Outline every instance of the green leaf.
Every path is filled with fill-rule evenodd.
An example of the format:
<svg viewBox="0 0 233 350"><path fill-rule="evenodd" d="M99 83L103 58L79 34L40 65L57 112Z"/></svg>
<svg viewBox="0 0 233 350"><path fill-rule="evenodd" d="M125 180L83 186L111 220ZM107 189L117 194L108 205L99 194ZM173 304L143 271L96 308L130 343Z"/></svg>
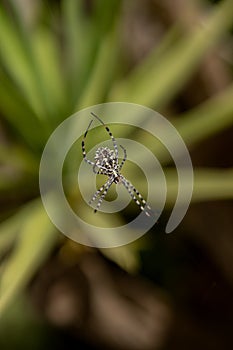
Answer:
<svg viewBox="0 0 233 350"><path fill-rule="evenodd" d="M113 77L113 73L117 64L117 60L119 51L119 43L117 37L118 31L114 30L107 34L104 39L99 49L93 69L90 75L89 80L81 96L78 101L77 110L91 105L97 104L104 100L104 98L111 84L111 80ZM106 75L106 67L108 67L108 72Z"/></svg>
<svg viewBox="0 0 233 350"><path fill-rule="evenodd" d="M40 97L40 93L32 61L30 45L29 40L15 24L3 8L4 7L0 6L0 58L0 62L4 67L15 82L16 85L22 90L25 97L38 118L43 120L45 115L45 111Z"/></svg>
<svg viewBox="0 0 233 350"><path fill-rule="evenodd" d="M64 0L62 3L62 21L64 30L65 44L64 42L65 48L64 56L66 63L66 72L69 89L69 95L74 106L77 101L79 93L82 91L86 78L89 73L91 59L90 54L92 49L93 43L92 30L90 22L88 22L81 2L74 0Z"/></svg>
<svg viewBox="0 0 233 350"><path fill-rule="evenodd" d="M19 134L24 140L33 150L38 150L44 143L48 136L48 132L46 126L41 124L33 110L29 105L25 99L21 92L17 87L0 68L0 78L1 82L0 87L0 108L3 114L3 116Z"/></svg>
<svg viewBox="0 0 233 350"><path fill-rule="evenodd" d="M20 292L25 287L29 280L47 256L51 249L57 237L55 228L49 219L40 201L39 200L34 203L29 203L24 210L24 214L21 219L21 225L16 247L6 262L2 274L0 282L0 318Z"/></svg>
<svg viewBox="0 0 233 350"><path fill-rule="evenodd" d="M192 203L197 202L217 200L226 200L233 199L233 168L228 169L206 168L196 168L194 172L194 185L192 199ZM167 199L166 206L173 206L177 196L178 185L177 178L177 174L175 168L170 170L166 170L166 177L168 190L167 193ZM156 198L153 204L156 205Z"/></svg>
<svg viewBox="0 0 233 350"><path fill-rule="evenodd" d="M189 148L194 147L199 142L233 125L233 85L231 85L221 93L212 97L198 106L178 117L171 119L172 124L174 125L184 141ZM153 138L153 143L151 138L139 133L137 139L138 142L142 142L145 146L149 147L156 155L156 156L163 164L171 160L170 156L164 144L163 146L158 140ZM174 148L177 146L174 142Z"/></svg>
<svg viewBox="0 0 233 350"><path fill-rule="evenodd" d="M195 108L185 113L178 118L174 123L187 145L191 146L233 125L233 85L231 85L218 95L211 98Z"/></svg>
<svg viewBox="0 0 233 350"><path fill-rule="evenodd" d="M57 37L53 34L52 30L41 26L36 29L32 38L31 43L34 65L41 94L41 100L46 107L47 114L53 119L58 121L64 118L67 108L68 95L60 61L60 53L58 49Z"/></svg>
<svg viewBox="0 0 233 350"><path fill-rule="evenodd" d="M13 243L16 237L20 226L20 222L22 218L20 214L22 213L15 215L8 219L4 222L0 224L0 257L7 249L11 248L10 247Z"/></svg>
<svg viewBox="0 0 233 350"><path fill-rule="evenodd" d="M94 36L100 40L100 42L102 38L107 32L111 31L112 26L116 19L120 9L122 1L120 0L114 0L106 2L105 0L98 0L93 3L93 19L95 29Z"/></svg>
<svg viewBox="0 0 233 350"><path fill-rule="evenodd" d="M185 37L181 38L178 43L174 45L162 55L161 59L153 67L149 66L147 71L143 68L144 62L140 70L144 70L144 76L138 75L139 68L134 72L110 93L109 98L118 101L127 101L142 104L153 107L161 107L170 101L183 87L193 73L197 68L204 56L210 48L214 46L225 33L231 28L233 21L232 0L225 0L220 3L206 21L204 25L200 26L194 31L186 34ZM147 66L150 57L145 62Z"/></svg>

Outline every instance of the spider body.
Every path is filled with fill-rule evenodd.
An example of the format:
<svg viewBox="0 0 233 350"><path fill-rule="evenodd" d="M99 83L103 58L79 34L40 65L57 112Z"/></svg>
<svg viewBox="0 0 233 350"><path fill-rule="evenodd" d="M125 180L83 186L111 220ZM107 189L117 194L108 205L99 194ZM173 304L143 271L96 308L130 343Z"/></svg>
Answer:
<svg viewBox="0 0 233 350"><path fill-rule="evenodd" d="M89 160L86 156L85 145L85 140L89 129L93 121L91 120L85 133L82 142L82 151L83 157L86 162L93 167L93 172L96 174L108 175L108 179L105 184L100 187L95 193L89 202L90 205L94 201L99 197L98 203L94 212L97 212L108 191L108 190L113 183L117 184L122 183L125 187L131 197L140 208L149 217L151 209L150 207L136 188L120 173L121 169L127 158L126 150L121 144L120 146L124 153L124 156L121 162L119 164L118 150L118 146L115 139L110 130L98 116L91 112L91 115L95 117L105 128L113 142L114 151L108 147L100 147L95 151L94 161Z"/></svg>
<svg viewBox="0 0 233 350"><path fill-rule="evenodd" d="M117 184L118 183L120 182L120 174L118 168L118 164L116 156L114 151L107 147L99 147L96 152L95 155L94 160L95 158L95 163L94 167L99 168L99 169L97 173L101 174L106 175L113 178L113 182Z"/></svg>
<svg viewBox="0 0 233 350"><path fill-rule="evenodd" d="M114 151L106 147L101 147L97 149L94 159L95 159L95 166L100 169L101 173L105 175L111 175L114 170L117 170L117 160Z"/></svg>

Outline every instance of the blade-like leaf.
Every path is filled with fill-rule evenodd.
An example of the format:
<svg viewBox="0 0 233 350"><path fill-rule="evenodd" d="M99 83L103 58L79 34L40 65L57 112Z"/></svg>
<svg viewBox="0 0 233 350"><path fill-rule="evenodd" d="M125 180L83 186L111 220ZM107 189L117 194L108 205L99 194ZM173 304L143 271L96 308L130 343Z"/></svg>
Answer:
<svg viewBox="0 0 233 350"><path fill-rule="evenodd" d="M98 104L99 102L103 100L110 86L111 80L113 77L113 73L116 67L119 50L119 43L118 43L116 30L111 32L104 38L99 50L93 69L86 87L83 92L78 102L77 109L81 109L90 105ZM106 67L108 67L109 73L107 74L105 73Z"/></svg>
<svg viewBox="0 0 233 350"><path fill-rule="evenodd" d="M169 101L179 92L190 77L197 68L206 53L212 46L216 44L223 35L231 28L233 21L232 0L225 0L220 3L206 21L204 25L199 27L193 32L187 33L177 44L172 46L170 50L167 50L159 62L145 72L143 78L141 75L137 76L138 69L134 72L125 80L111 92L109 96L110 100L125 101L133 102L149 106L156 107L162 106ZM147 58L146 65L148 60Z"/></svg>
<svg viewBox="0 0 233 350"><path fill-rule="evenodd" d="M43 95L43 100L48 114L52 119L59 120L63 119L65 114L67 111L67 100L68 95L60 61L60 53L58 49L57 37L53 33L51 29L47 28L38 27L33 36L31 44L33 55L34 65L38 79L38 85L40 85L41 94Z"/></svg>
<svg viewBox="0 0 233 350"><path fill-rule="evenodd" d="M0 224L0 255L6 251L12 244L14 241L16 237L20 227L20 223L22 219L22 214L21 212L16 215L12 216L11 218Z"/></svg>
<svg viewBox="0 0 233 350"><path fill-rule="evenodd" d="M5 68L16 84L23 91L25 98L38 117L44 119L45 115L46 115L44 107L40 97L40 93L37 80L36 81L35 73L32 61L30 46L28 41L6 12L1 5L0 8L0 62Z"/></svg>
<svg viewBox="0 0 233 350"><path fill-rule="evenodd" d="M192 197L192 202L196 202L218 200L222 200L233 199L233 169L221 169L211 168L207 169L203 168L196 168L194 174L194 185ZM167 197L167 201L166 203L168 207L173 206L177 196L178 184L176 170L170 170L166 170L167 188L168 186ZM154 198L154 206L156 203L156 198Z"/></svg>
<svg viewBox="0 0 233 350"><path fill-rule="evenodd" d="M200 141L205 139L233 125L233 85L231 85L218 95L213 97L194 109L187 112L180 116L175 123L175 125L182 136L187 145L193 145Z"/></svg>
<svg viewBox="0 0 233 350"><path fill-rule="evenodd" d="M19 134L30 147L34 150L38 150L44 143L48 136L49 132L46 125L41 124L33 110L28 104L21 92L17 87L0 68L0 78L1 82L0 87L0 108L3 113L4 117Z"/></svg>
<svg viewBox="0 0 233 350"><path fill-rule="evenodd" d="M212 97L195 108L177 118L171 120L174 125L189 148L210 136L215 134L233 125L233 86L231 85L218 95ZM170 160L170 156L166 149L166 145L162 145L159 141L153 138L153 143L151 138L145 138L145 135L138 134L137 141L142 143L152 149L162 164ZM173 147L177 147L175 143Z"/></svg>
<svg viewBox="0 0 233 350"><path fill-rule="evenodd" d="M66 68L66 73L69 86L69 96L73 104L76 104L79 94L82 90L85 83L86 78L89 73L91 59L90 54L93 42L91 27L90 23L87 19L81 2L74 0L64 0L62 3L62 16L65 41L65 59L67 63Z"/></svg>
<svg viewBox="0 0 233 350"><path fill-rule="evenodd" d="M40 201L35 202L37 203L30 203L25 210L24 215L22 218L20 232L18 238L16 247L7 261L3 270L0 282L0 318L18 294L26 285L39 266L48 254L56 239L55 228L49 219Z"/></svg>

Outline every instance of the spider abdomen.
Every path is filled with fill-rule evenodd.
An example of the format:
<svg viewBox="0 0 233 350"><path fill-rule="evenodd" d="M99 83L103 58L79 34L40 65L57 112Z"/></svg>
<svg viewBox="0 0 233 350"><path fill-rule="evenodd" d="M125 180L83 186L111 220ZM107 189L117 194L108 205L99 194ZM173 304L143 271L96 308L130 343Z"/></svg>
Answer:
<svg viewBox="0 0 233 350"><path fill-rule="evenodd" d="M107 147L99 147L96 151L94 159L95 159L95 163L97 167L104 168L107 170L111 170L115 168L117 165L117 160L115 154L115 152ZM101 172L104 173L104 172L105 171Z"/></svg>

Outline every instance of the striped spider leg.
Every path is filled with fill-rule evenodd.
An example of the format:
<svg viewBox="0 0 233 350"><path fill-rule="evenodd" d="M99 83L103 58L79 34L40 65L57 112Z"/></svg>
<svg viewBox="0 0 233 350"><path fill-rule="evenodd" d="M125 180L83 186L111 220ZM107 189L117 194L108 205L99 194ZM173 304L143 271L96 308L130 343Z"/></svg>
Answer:
<svg viewBox="0 0 233 350"><path fill-rule="evenodd" d="M152 211L151 208L144 199L138 190L122 175L120 175L121 177L121 181L127 190L131 197L140 208L143 212L144 211L147 216L151 216L150 212Z"/></svg>
<svg viewBox="0 0 233 350"><path fill-rule="evenodd" d="M91 111L91 115L97 119L105 128L112 141L114 150L107 147L98 147L95 153L94 161L89 160L86 155L85 142L88 132L93 121L93 118L90 122L84 134L82 142L82 152L84 160L90 165L91 165L94 173L97 174L107 175L108 179L105 184L100 187L95 193L89 202L90 205L93 202L99 197L94 213L98 211L109 189L113 183L117 184L122 183L128 192L131 197L140 208L148 216L150 216L151 209L140 193L120 172L127 158L127 153L125 148L121 144L120 146L123 151L124 155L120 164L119 161L119 152L117 143L115 139L108 126L95 114Z"/></svg>
<svg viewBox="0 0 233 350"><path fill-rule="evenodd" d="M103 201L109 189L113 182L113 180L112 179L108 179L106 183L99 188L99 190L97 190L89 202L89 204L90 204L97 199L96 198L100 195L100 197L97 204L96 209L94 209L95 214L96 213L101 205L102 201Z"/></svg>

